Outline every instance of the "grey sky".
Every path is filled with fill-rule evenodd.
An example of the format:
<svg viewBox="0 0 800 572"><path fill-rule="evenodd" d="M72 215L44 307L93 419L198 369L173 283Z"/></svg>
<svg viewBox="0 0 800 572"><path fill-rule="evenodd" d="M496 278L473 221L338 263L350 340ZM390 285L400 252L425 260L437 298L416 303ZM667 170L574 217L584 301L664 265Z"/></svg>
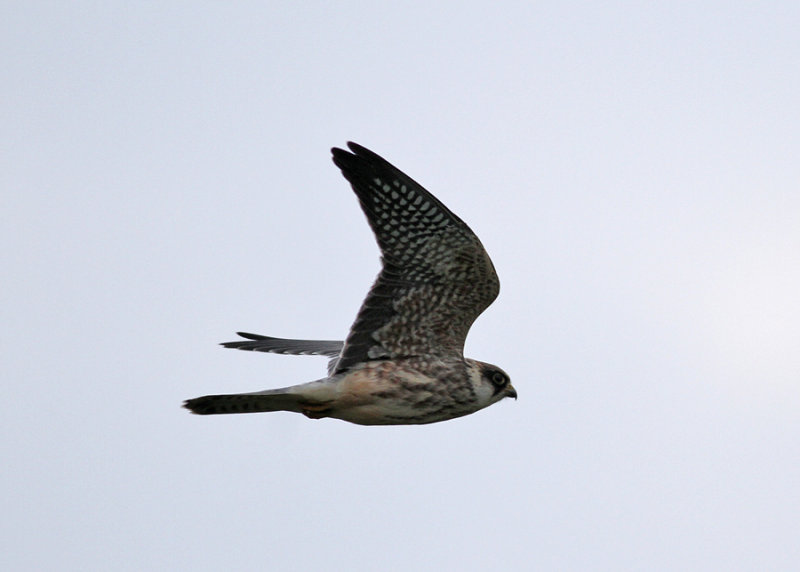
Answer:
<svg viewBox="0 0 800 572"><path fill-rule="evenodd" d="M16 3L0 8L1 105L2 373L4 396L0 412L3 506L0 564L6 570L293 570L790 570L800 566L800 135L800 9L796 3L522 3L281 3ZM351 139L373 149L421 182L474 229L491 255L502 281L501 296L475 324L466 353L508 370L521 397L459 420L431 426L371 428L286 414L202 418L180 409L182 399L208 393L248 391L293 384L324 376L325 359L245 354L217 347L241 329L280 337L343 338L378 269L378 251L355 197L329 158L329 148Z"/></svg>

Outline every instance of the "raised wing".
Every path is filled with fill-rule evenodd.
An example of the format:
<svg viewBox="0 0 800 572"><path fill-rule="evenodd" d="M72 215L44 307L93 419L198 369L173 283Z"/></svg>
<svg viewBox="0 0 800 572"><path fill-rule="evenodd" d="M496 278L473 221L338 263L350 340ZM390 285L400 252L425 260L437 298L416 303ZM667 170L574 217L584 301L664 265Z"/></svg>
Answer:
<svg viewBox="0 0 800 572"><path fill-rule="evenodd" d="M243 332L237 332L238 335L250 341L241 341L227 342L220 344L227 348L291 355L323 355L329 357L328 370L329 375L333 372L335 365L339 358L343 345L343 341L321 340L302 340L278 338Z"/></svg>
<svg viewBox="0 0 800 572"><path fill-rule="evenodd" d="M332 149L333 160L351 184L381 249L383 267L361 308L348 336L336 367L337 372L345 370L357 363L369 360L416 356L462 356L464 341L473 322L498 295L499 281L491 261L479 240L465 223L420 185L378 155L354 143L347 143L351 152L336 148Z"/></svg>

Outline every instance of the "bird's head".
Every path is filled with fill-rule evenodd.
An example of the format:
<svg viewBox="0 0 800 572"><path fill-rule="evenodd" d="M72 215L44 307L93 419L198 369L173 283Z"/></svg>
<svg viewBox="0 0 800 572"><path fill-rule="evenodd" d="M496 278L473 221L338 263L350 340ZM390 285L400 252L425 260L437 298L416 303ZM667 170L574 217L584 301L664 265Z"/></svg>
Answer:
<svg viewBox="0 0 800 572"><path fill-rule="evenodd" d="M515 388L511 385L510 378L507 373L497 366L475 360L466 360L470 366L470 375L475 393L481 406L485 407L499 401L504 398L509 397L516 399L517 395Z"/></svg>

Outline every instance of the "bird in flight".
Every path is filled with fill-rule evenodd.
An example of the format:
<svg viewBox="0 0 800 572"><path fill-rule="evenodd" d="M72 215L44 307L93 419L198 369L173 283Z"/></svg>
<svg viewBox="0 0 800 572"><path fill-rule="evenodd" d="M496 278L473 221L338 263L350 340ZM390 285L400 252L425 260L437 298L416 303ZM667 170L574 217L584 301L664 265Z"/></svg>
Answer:
<svg viewBox="0 0 800 572"><path fill-rule="evenodd" d="M348 143L349 151L333 147L333 161L353 188L382 252L382 268L344 341L283 339L239 332L245 340L223 343L223 347L292 355L320 355L328 357L328 375L322 379L284 388L248 393L203 396L185 401L184 408L202 415L283 411L302 413L312 419L329 417L364 425L424 424L448 420L476 412L507 397L518 397L507 374L497 366L463 357L464 342L471 324L498 297L499 283L493 264L478 238L465 223L423 187L374 152L354 143Z"/></svg>

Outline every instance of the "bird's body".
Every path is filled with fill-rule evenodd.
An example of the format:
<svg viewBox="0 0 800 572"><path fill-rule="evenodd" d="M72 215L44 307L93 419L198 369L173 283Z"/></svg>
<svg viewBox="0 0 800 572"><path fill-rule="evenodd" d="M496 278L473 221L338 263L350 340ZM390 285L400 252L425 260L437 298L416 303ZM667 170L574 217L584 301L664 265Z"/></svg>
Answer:
<svg viewBox="0 0 800 572"><path fill-rule="evenodd" d="M187 405L195 412L204 414L243 413L274 411L290 411L302 413L311 418L331 417L363 425L423 424L447 420L472 413L492 403L495 391L486 391L483 386L480 366L472 360L459 360L449 363L443 361L432 365L417 358L365 362L344 373L288 388L241 394L207 396L190 400Z"/></svg>
<svg viewBox="0 0 800 572"><path fill-rule="evenodd" d="M298 355L324 355L329 357L328 377L300 385L252 393L206 396L188 400L183 405L195 413L206 414L289 411L302 413L311 418L331 417L363 425L420 424L442 421L469 414L507 397L517 397L507 375L495 366L463 357L463 344L472 322L498 296L499 282L490 259L474 233L428 191L380 157L357 144L349 143L350 152L333 148L333 158L353 187L381 248L383 268L368 295L345 341L292 340L240 333L248 341L228 342L223 346L247 350Z"/></svg>

